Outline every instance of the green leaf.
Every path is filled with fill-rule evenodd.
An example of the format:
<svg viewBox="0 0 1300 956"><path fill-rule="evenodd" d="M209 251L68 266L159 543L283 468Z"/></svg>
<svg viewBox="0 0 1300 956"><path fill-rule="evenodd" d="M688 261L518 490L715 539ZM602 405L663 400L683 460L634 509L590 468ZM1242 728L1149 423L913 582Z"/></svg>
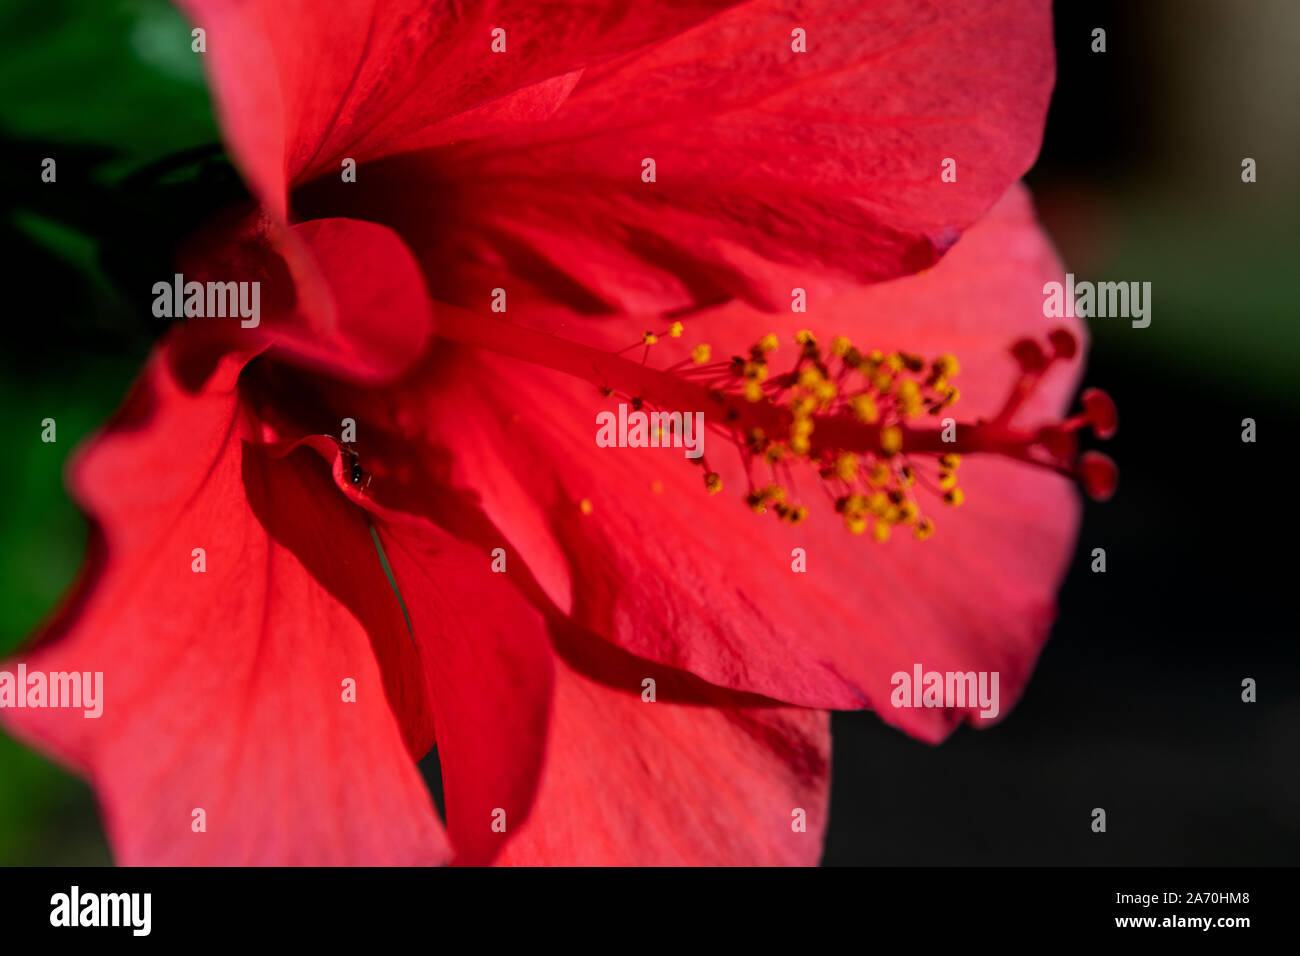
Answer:
<svg viewBox="0 0 1300 956"><path fill-rule="evenodd" d="M202 55L191 52L190 26L166 0L7 0L0 8L0 127L13 138L107 145L129 162L148 159L216 140L218 136L202 74Z"/></svg>

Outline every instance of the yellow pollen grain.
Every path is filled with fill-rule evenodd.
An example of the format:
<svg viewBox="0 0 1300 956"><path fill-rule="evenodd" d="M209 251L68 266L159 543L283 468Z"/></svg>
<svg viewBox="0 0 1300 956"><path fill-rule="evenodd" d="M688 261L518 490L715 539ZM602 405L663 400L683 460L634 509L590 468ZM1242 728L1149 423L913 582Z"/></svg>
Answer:
<svg viewBox="0 0 1300 956"><path fill-rule="evenodd" d="M883 543L889 539L891 532L891 526L887 522L878 520L874 524L872 530L873 538L878 542Z"/></svg>
<svg viewBox="0 0 1300 956"><path fill-rule="evenodd" d="M834 336L831 342L830 348L832 353L840 357L846 356L849 352L852 346L850 340L843 336Z"/></svg>
<svg viewBox="0 0 1300 956"><path fill-rule="evenodd" d="M683 322L675 321L670 326L668 332L669 336L673 338L680 338L684 330Z"/></svg>
<svg viewBox="0 0 1300 956"><path fill-rule="evenodd" d="M878 408L873 398L864 393L853 396L850 400L850 407L858 420L867 424L875 424L879 418Z"/></svg>
<svg viewBox="0 0 1300 956"><path fill-rule="evenodd" d="M643 336L643 344L650 345L657 344L658 338L654 333L646 332Z"/></svg>
<svg viewBox="0 0 1300 956"><path fill-rule="evenodd" d="M769 353L777 350L779 343L777 336L773 333L769 333L760 339L756 345L757 350L764 353Z"/></svg>
<svg viewBox="0 0 1300 956"><path fill-rule="evenodd" d="M706 489L709 494L717 494L722 488L722 479L717 473L709 472L704 475L704 481Z"/></svg>
<svg viewBox="0 0 1300 956"><path fill-rule="evenodd" d="M945 492L943 497L946 504L955 507L960 506L964 501L964 493L960 487L953 487Z"/></svg>
<svg viewBox="0 0 1300 956"><path fill-rule="evenodd" d="M934 523L927 518L921 518L917 523L913 531L914 537L918 540L925 540L933 534L934 530Z"/></svg>
<svg viewBox="0 0 1300 956"><path fill-rule="evenodd" d="M759 402L763 397L763 390L759 381L753 379L749 379L744 383L743 390L743 395L746 400L750 402Z"/></svg>
<svg viewBox="0 0 1300 956"><path fill-rule="evenodd" d="M709 344L705 343L701 343L692 348L692 359L695 364L705 364L710 360L711 354L711 348Z"/></svg>
<svg viewBox="0 0 1300 956"><path fill-rule="evenodd" d="M795 336L795 342L800 345L816 345L816 340L811 331L805 329L797 332Z"/></svg>
<svg viewBox="0 0 1300 956"><path fill-rule="evenodd" d="M890 426L881 430L880 435L880 442L882 452L887 455L893 455L897 453L902 449L903 441L903 435L901 430L895 426Z"/></svg>

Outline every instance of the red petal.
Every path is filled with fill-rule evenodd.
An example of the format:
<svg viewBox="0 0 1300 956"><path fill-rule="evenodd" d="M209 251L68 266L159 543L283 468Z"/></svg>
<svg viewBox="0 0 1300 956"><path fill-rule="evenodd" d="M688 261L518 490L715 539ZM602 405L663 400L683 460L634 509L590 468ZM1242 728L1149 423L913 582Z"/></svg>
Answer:
<svg viewBox="0 0 1300 956"><path fill-rule="evenodd" d="M518 554L505 554L507 573L494 573L491 547L479 548L447 532L421 513L428 508L429 480L422 474L413 488L405 489L383 475L362 495L348 482L340 455L331 440L310 442L333 462L335 483L370 513L410 617L413 640L379 652L386 673L399 673L406 684L427 686L443 780L448 832L459 863L489 863L530 812L539 775L552 696L552 654L543 619L515 587L523 568ZM505 811L506 831L492 828L496 811ZM368 436L378 430L378 421L363 418ZM367 463L379 445L372 439L366 445ZM407 689L402 695L415 698L418 690Z"/></svg>
<svg viewBox="0 0 1300 956"><path fill-rule="evenodd" d="M489 571L492 558L418 518L388 512L378 529L386 554L410 612L412 628L426 668L434 706L448 830L459 863L489 863L533 809L552 698L552 661L540 615L518 594L507 575ZM507 830L493 830L494 814L504 810Z"/></svg>
<svg viewBox="0 0 1300 956"><path fill-rule="evenodd" d="M500 129L509 121L529 122L545 115L561 102L577 71L679 31L728 5L726 0L679 0L675 2L539 4L525 0L493 0L466 5L431 5L423 0L333 0L325 14L316 0L178 0L195 26L207 30L207 66L226 140L255 193L277 218L286 219L288 186L324 172L338 177L341 157L364 161L432 143ZM492 53L492 29L506 28L506 53ZM478 119L467 122L463 115L478 109Z"/></svg>
<svg viewBox="0 0 1300 956"><path fill-rule="evenodd" d="M582 311L665 311L741 298L767 309L788 309L794 286L814 291L822 300L833 287L894 277L928 267L1028 168L1037 153L1054 70L1049 5L1039 0L983 0L962 5L961 15L906 0L873 3L839 0L796 12L773 0L742 4L652 48L586 71L571 95L547 121L396 158L369 170L366 190L325 179L301 200L310 215L350 214L391 224L418 252L436 297L472 309L484 308L496 286L549 299ZM808 53L792 53L791 30L807 30ZM957 162L955 183L940 179L946 159ZM656 163L656 182L642 181L645 158Z"/></svg>
<svg viewBox="0 0 1300 956"><path fill-rule="evenodd" d="M438 863L449 855L441 827L384 694L384 684L365 630L343 601L318 581L289 546L267 534L252 509L280 513L295 547L312 550L311 563L374 561L361 523L328 480L302 456L273 463L247 449L257 427L236 394L237 360L222 360L199 393L190 395L171 378L166 345L153 358L125 410L76 462L70 475L76 497L96 521L91 560L76 596L23 661L33 670L103 672L104 714L96 720L70 710L4 710L10 728L84 772L96 788L117 860L124 864ZM206 573L192 571L194 548L205 548ZM206 812L206 832L191 831L194 809ZM344 702L342 682L356 681L356 703ZM376 595L366 615L372 614L392 593Z"/></svg>
<svg viewBox="0 0 1300 956"><path fill-rule="evenodd" d="M828 714L785 707L727 692L609 647L595 637L569 636L560 645L575 663L557 663L555 703L544 772L533 815L504 851L500 862L516 865L815 865L820 859L828 809L830 742ZM655 702L647 702L647 679L654 680Z"/></svg>
<svg viewBox="0 0 1300 956"><path fill-rule="evenodd" d="M232 223L215 224L195 236L181 254L179 267L186 282L260 282L261 313L256 325L245 327L243 319L206 317L188 319L172 360L190 383L201 380L211 362L226 351L266 351L288 362L365 383L391 379L411 365L429 342L434 328L428 293L420 269L400 238L389 229L372 223L345 219L320 219L288 228L257 215L236 217Z"/></svg>

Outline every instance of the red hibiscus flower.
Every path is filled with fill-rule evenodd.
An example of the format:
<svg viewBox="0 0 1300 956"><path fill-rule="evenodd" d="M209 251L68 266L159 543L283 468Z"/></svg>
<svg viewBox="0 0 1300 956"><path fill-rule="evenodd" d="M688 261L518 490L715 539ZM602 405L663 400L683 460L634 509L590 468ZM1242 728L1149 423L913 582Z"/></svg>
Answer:
<svg viewBox="0 0 1300 956"><path fill-rule="evenodd" d="M953 12L920 3L480 4L446 10L412 1L317 4L188 0L181 5L205 34L209 71L227 142L261 208L232 211L200 232L179 257L186 280L260 282L260 322L194 318L162 339L122 412L71 466L71 487L94 524L82 582L22 662L33 671L103 671L106 701L99 720L50 709L3 710L6 725L90 777L121 863L817 862L827 813L828 708L870 707L916 736L936 741L976 708L892 709L889 675L912 668L1000 671L1006 711L1023 688L1046 633L1077 518L1068 472L1101 492L1114 474L1101 458L1076 459L1074 431L1110 428L1108 400L1089 394L1082 415L1056 421L1078 378L1080 329L1043 334L1040 287L1060 270L1018 189L952 247L1033 160L1052 79L1050 23L1044 2L978 2ZM592 441L594 415L615 401L705 413L709 448L697 468L676 449L609 451ZM414 765L435 744L445 785L445 830ZM788 311L794 288L810 303L806 314Z"/></svg>

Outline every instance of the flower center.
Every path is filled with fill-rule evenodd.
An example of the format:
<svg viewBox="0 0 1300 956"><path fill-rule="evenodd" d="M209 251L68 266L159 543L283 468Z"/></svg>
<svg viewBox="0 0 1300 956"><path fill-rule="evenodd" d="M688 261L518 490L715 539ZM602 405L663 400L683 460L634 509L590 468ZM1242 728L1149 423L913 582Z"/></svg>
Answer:
<svg viewBox="0 0 1300 956"><path fill-rule="evenodd" d="M738 447L748 480L746 500L752 509L797 524L809 515L806 506L793 499L794 466L811 467L849 531L885 541L895 527L906 527L923 540L936 530L921 493L947 507L960 507L965 497L957 478L963 454L995 454L1072 477L1097 501L1113 495L1118 473L1110 458L1095 452L1078 453L1077 432L1086 427L1102 440L1114 434L1117 418L1114 402L1102 391L1088 388L1081 396L1082 411L1066 419L1027 428L1013 424L1016 416L1052 366L1075 356L1078 342L1066 329L1051 332L1044 343L1022 338L1010 346L1020 370L1000 411L993 418L967 422L956 418L958 361L952 354L929 359L908 353L865 350L838 336L824 348L809 331L796 334L794 359L776 371L771 360L781 345L774 333L761 337L745 354L714 362L708 344L696 345L690 359L663 370L645 364L659 338L682 336L682 323L676 321L615 354L458 309L439 309L439 336L555 369L590 381L606 396L619 395L637 408L703 411L709 428ZM722 490L722 480L701 456L705 487L711 494ZM645 347L640 364L624 355Z"/></svg>

